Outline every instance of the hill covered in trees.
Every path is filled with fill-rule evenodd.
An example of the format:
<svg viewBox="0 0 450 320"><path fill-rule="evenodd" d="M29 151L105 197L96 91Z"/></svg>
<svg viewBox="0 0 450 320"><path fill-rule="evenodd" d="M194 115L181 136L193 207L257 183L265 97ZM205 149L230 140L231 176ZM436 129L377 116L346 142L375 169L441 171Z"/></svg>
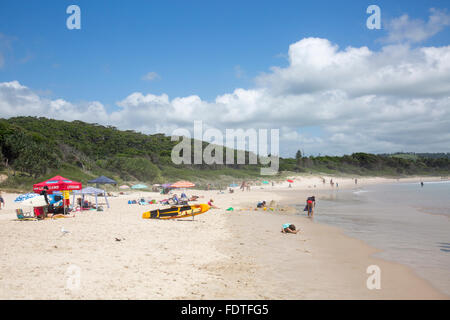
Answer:
<svg viewBox="0 0 450 320"><path fill-rule="evenodd" d="M7 119L0 119L0 170L10 176L0 187L12 187L28 186L37 179L41 180L59 174L83 182L99 175L105 175L120 181L141 181L151 183L157 183L185 179L192 180L201 186L212 181L230 181L244 179L253 180L260 179L260 165L239 164L225 165L175 165L171 160L171 150L178 142L171 141L170 137L160 134L147 135L129 130L121 131L114 127L76 121L70 122L45 118L25 117L18 117ZM378 155L363 153L357 153L340 157L334 156L303 157L298 151L296 158L280 158L280 171L324 173L331 174L386 175L392 176L417 174L446 175L450 172L450 154L406 154ZM209 143L203 142L205 148Z"/></svg>

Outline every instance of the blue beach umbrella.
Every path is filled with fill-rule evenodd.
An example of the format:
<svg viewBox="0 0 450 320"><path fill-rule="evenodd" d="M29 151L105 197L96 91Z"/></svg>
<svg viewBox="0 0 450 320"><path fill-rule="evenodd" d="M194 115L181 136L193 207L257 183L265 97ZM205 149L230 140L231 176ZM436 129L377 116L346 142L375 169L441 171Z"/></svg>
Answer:
<svg viewBox="0 0 450 320"><path fill-rule="evenodd" d="M138 184L134 185L130 188L135 189L143 189L148 188L146 185L142 184Z"/></svg>
<svg viewBox="0 0 450 320"><path fill-rule="evenodd" d="M35 193L27 193L25 194L20 195L13 201L16 202L21 202L25 200L33 198L37 196L39 196L39 194Z"/></svg>
<svg viewBox="0 0 450 320"><path fill-rule="evenodd" d="M230 184L229 187L236 187L239 185L234 183L232 184Z"/></svg>

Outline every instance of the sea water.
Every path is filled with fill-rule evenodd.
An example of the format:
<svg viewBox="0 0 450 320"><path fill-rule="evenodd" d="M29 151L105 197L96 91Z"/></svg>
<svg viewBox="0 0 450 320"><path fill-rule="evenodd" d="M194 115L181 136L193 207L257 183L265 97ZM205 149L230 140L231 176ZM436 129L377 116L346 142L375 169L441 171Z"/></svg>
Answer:
<svg viewBox="0 0 450 320"><path fill-rule="evenodd" d="M372 246L383 251L375 255L387 260L401 263L410 267L420 276L429 281L435 288L450 296L450 181L437 181L435 182L425 182L423 187L418 183L399 183L362 186L349 190L337 189L320 194L316 199L315 221L340 227L349 235L360 239ZM304 204L299 206L303 210Z"/></svg>

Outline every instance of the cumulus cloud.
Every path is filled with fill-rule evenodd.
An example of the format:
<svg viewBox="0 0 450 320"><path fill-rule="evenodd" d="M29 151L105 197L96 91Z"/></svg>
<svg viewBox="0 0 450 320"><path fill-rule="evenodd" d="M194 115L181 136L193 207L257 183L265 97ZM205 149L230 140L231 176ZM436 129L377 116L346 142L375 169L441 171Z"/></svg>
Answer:
<svg viewBox="0 0 450 320"><path fill-rule="evenodd" d="M101 103L96 101L90 102L84 102L75 104L61 99L52 100L43 97L32 90L16 81L0 83L0 117L7 118L17 116L39 116L70 121L75 120L87 120L93 122L106 123L109 117L104 107Z"/></svg>
<svg viewBox="0 0 450 320"><path fill-rule="evenodd" d="M430 11L430 15L428 21L426 22L421 19L412 19L406 14L403 15L388 22L385 26L388 32L388 36L383 40L390 43L396 43L403 42L416 43L424 41L438 33L446 27L450 25L450 16L447 12L432 8Z"/></svg>
<svg viewBox="0 0 450 320"><path fill-rule="evenodd" d="M205 129L212 126L225 133L225 129L274 128L280 129L280 155L293 156L297 149L302 149L308 154L342 154L360 151L375 152L413 151L422 152L450 151L450 46L412 48L407 45L384 46L380 51L373 51L366 47L349 47L341 49L327 39L315 38L306 38L290 45L288 53L289 66L285 67L272 67L270 72L260 75L256 80L256 87L249 89L239 88L230 93L220 95L213 101L207 101L196 95L171 98L167 94L155 95L150 93L134 92L116 103L119 109L108 113L100 102L72 103L61 99L51 100L45 98L16 81L0 83L0 116L31 115L52 117L65 120L81 119L149 133L162 132L168 134L180 127L192 130L193 120L203 120Z"/></svg>

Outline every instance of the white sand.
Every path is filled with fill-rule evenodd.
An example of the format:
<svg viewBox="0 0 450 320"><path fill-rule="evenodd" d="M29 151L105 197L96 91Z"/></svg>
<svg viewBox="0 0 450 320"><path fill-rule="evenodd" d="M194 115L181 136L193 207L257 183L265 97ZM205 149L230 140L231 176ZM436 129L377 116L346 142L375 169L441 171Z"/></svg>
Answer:
<svg viewBox="0 0 450 320"><path fill-rule="evenodd" d="M305 218L291 216L290 220L301 228L301 233L294 235L280 234L280 227L287 217L279 214L252 210L258 200L282 201L295 191L301 200L314 189L330 188L329 184L323 186L319 177L299 177L290 189L287 182L275 186L255 187L249 192L236 191L232 194L213 191L188 190L187 195L196 194L202 196L197 203L206 203L211 197L221 209L214 209L191 220L145 220L140 217L144 211L155 209L158 205L127 205L128 199L137 199L139 193L110 198L111 209L101 212L90 211L79 213L73 218L39 221L15 221L14 209L21 206L12 202L17 194L4 194L6 208L0 211L0 241L1 245L0 280L0 299L317 299L407 299L448 298L437 291L406 267L371 257L376 250L358 240L347 237L339 229L314 223ZM366 286L366 267L373 264L380 266L382 273L382 290L368 290ZM358 178L358 185L391 181L380 178ZM333 178L339 184L339 188L354 186L353 179ZM80 284L79 288L71 286L73 275L78 269ZM141 192L145 197L160 200L167 196ZM227 207L234 207L236 211L226 212ZM60 231L62 227L70 233L64 234Z"/></svg>

